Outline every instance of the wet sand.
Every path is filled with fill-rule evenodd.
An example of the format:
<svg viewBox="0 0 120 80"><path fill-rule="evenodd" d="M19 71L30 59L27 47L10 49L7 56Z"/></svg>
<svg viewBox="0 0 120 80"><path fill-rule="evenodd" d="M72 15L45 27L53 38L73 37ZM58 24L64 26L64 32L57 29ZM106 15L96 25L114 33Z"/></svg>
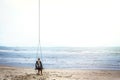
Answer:
<svg viewBox="0 0 120 80"><path fill-rule="evenodd" d="M0 66L0 80L120 80L120 70L81 70L75 69L77 70L71 69L73 70L67 69L44 69L43 71L43 75L37 75L37 71L33 70L35 69L29 68L22 68L14 67Z"/></svg>

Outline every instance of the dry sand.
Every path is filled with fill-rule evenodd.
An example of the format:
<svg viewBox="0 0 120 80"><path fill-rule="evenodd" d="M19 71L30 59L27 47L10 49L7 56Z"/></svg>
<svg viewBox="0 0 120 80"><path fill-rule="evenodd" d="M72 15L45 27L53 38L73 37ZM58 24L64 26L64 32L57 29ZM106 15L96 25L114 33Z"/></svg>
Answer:
<svg viewBox="0 0 120 80"><path fill-rule="evenodd" d="M43 70L43 74L42 76L35 74L38 72L33 69L27 68L18 68L12 67L0 66L0 80L120 80L120 71L114 70L75 70L71 69L73 70L67 69L68 70L62 69L45 69Z"/></svg>

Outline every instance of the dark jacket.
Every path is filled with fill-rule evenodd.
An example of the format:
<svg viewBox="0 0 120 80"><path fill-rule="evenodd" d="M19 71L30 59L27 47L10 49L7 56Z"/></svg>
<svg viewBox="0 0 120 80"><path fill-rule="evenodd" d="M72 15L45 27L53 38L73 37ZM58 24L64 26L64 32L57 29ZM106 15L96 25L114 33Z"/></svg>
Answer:
<svg viewBox="0 0 120 80"><path fill-rule="evenodd" d="M43 69L42 62L40 61L41 62L36 61L35 65L35 69L41 69L39 70Z"/></svg>

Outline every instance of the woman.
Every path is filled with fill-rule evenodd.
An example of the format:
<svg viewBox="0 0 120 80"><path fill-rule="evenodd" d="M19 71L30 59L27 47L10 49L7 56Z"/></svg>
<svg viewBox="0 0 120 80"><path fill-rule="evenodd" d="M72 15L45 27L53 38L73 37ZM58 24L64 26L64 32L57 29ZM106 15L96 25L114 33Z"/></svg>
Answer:
<svg viewBox="0 0 120 80"><path fill-rule="evenodd" d="M41 76L42 74L42 68L43 70L42 61L41 63L40 59L39 57L35 64L35 69L38 70L38 76L40 73L41 70Z"/></svg>

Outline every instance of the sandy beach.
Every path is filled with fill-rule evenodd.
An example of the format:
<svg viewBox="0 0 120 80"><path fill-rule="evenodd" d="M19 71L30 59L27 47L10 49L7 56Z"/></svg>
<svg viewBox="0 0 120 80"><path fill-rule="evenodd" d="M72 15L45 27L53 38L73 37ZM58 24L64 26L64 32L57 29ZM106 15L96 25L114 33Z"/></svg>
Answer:
<svg viewBox="0 0 120 80"><path fill-rule="evenodd" d="M67 69L44 69L43 71L43 75L39 75L35 74L38 72L31 68L22 68L14 67L0 66L0 80L120 80L120 71L114 70L75 70L71 69L73 70Z"/></svg>

